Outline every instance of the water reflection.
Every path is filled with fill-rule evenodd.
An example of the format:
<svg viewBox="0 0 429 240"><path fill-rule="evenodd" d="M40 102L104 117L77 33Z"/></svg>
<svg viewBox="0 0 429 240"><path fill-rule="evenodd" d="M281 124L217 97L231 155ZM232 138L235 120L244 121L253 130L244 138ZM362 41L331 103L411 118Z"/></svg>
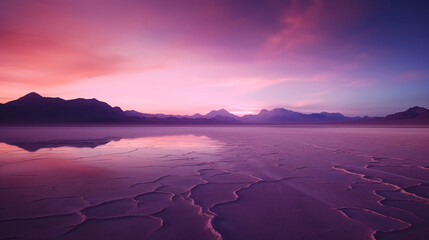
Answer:
<svg viewBox="0 0 429 240"><path fill-rule="evenodd" d="M29 127L25 128L0 128L0 143L4 143L18 147L29 152L35 152L41 149L47 148L51 149L64 147L83 148L95 148L112 142L116 142L113 147L120 147L125 144L129 145L131 144L138 145L142 147L156 144L159 147L197 148L202 147L206 147L213 144L208 141L209 137L199 134L194 134L185 128L177 128L171 131L172 128L159 128L105 127ZM136 141L123 141L120 139L133 139ZM7 148L3 146L3 151Z"/></svg>
<svg viewBox="0 0 429 240"><path fill-rule="evenodd" d="M199 168L205 168L218 159L215 154L224 144L202 134L194 134L187 129L175 128L164 129L160 128L79 128L72 127L68 128L0 128L0 212L0 238L9 237L50 239L54 238L79 239L86 228L80 226L89 219L99 219L99 210L107 219L125 216L140 216L147 215L150 209L160 210L172 205L171 195L175 194L179 195L197 184L203 183L197 172ZM152 231L160 224L158 219L152 218L149 225L143 227L143 231ZM136 206L135 202L144 203L144 207ZM90 234L99 233L91 227ZM44 224L45 219L56 219ZM201 219L202 225L207 224L205 219ZM76 228L70 236L66 233ZM18 223L13 219L21 219Z"/></svg>
<svg viewBox="0 0 429 240"><path fill-rule="evenodd" d="M73 128L30 128L28 129L15 129L11 131L5 131L0 138L0 153L3 157L0 161L0 171L4 176L15 175L35 175L36 173L45 177L59 173L67 175L78 174L81 178L84 174L91 178L99 175L95 169L96 168L103 172L111 172L128 175L131 168L158 167L174 167L205 163L209 161L208 157L213 154L222 146L221 142L202 135L185 134L181 132L166 132L162 134L154 134L162 136L156 136L146 129L135 129L131 132L122 134L119 128L106 128L102 131L98 128L77 129Z"/></svg>

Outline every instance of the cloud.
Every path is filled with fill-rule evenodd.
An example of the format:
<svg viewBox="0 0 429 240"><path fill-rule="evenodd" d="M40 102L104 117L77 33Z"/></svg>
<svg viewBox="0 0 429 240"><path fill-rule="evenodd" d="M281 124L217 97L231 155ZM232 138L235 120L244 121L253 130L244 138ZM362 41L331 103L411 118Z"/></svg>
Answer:
<svg viewBox="0 0 429 240"><path fill-rule="evenodd" d="M398 79L405 81L419 80L422 79L429 79L429 74L428 72L418 71L410 71L408 72L407 72L399 74Z"/></svg>
<svg viewBox="0 0 429 240"><path fill-rule="evenodd" d="M296 50L297 47L303 47L316 42L319 38L317 28L318 23L315 21L321 10L321 1L313 1L309 4L303 7L299 3L298 1L293 1L291 7L287 8L282 19L283 27L277 32L271 35L267 39L267 48L281 49L283 51Z"/></svg>
<svg viewBox="0 0 429 240"><path fill-rule="evenodd" d="M366 87L371 85L372 84L368 81L364 80L356 80L358 81L353 81L345 84L345 86L350 87Z"/></svg>
<svg viewBox="0 0 429 240"><path fill-rule="evenodd" d="M328 89L324 89L324 90L313 92L306 93L301 95L303 97L307 97L305 98L309 97L311 98L314 97L322 97L332 92Z"/></svg>
<svg viewBox="0 0 429 240"><path fill-rule="evenodd" d="M299 108L304 108L309 107L316 106L324 102L318 99L306 99L308 100L304 100L298 101L294 103L290 104L291 106Z"/></svg>
<svg viewBox="0 0 429 240"><path fill-rule="evenodd" d="M3 15L0 19L4 21L0 26L0 69L0 83L7 83L44 86L50 86L67 84L99 76L111 74L120 70L127 60L122 55L104 50L108 45L108 40L103 40L101 35L91 34L91 29L80 19L61 12L65 7L57 4L53 7L46 1L28 2L22 5L10 7L8 14ZM5 16L10 18L4 20Z"/></svg>
<svg viewBox="0 0 429 240"><path fill-rule="evenodd" d="M221 88L233 90L235 89L241 93L244 93L253 91L261 89L270 86L289 81L293 81L295 79L289 78L285 78L271 79L264 77L252 77L250 78L235 78L229 79L217 80L217 82L213 84L210 84L210 87Z"/></svg>
<svg viewBox="0 0 429 240"><path fill-rule="evenodd" d="M18 43L15 41L15 47L30 48L38 49L33 51L21 52L15 51L11 49L4 51L0 61L0 81L31 85L43 85L47 86L68 84L82 80L99 76L107 75L121 70L122 66L126 63L126 59L114 54L101 54L91 49L79 48L75 46L65 45L60 42L51 42L48 44L42 41L28 43L24 42ZM3 38L0 43L0 45L7 45Z"/></svg>

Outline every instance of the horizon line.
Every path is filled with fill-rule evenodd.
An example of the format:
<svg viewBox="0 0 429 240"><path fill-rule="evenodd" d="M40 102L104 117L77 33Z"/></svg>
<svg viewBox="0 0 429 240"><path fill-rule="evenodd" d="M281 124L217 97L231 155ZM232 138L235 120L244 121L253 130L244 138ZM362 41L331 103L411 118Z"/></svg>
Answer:
<svg viewBox="0 0 429 240"><path fill-rule="evenodd" d="M32 91L16 99L14 99L4 103L0 103L1 104L5 104L19 99L27 96L33 94L37 95L43 98L59 98L67 101L70 100L82 99L89 100L94 99L100 102L103 102L107 104L112 107L116 107L120 108L123 112L130 111L134 111L141 114L159 115L163 115L175 117L175 116L186 117L191 117L198 114L203 116L208 114L214 111L220 111L224 110L231 114L240 118L247 115L257 115L264 111L271 111L277 109L282 109L298 113L305 114L318 114L325 113L340 114L346 117L358 117L362 118L369 117L384 117L393 113L388 114L384 116L356 115L355 116L345 115L339 111L335 112L326 111L314 112L305 112L293 110L283 107L266 108L262 108L257 112L250 113L244 114L239 114L233 113L237 111L231 111L224 107L218 109L216 108L209 111L205 113L199 113L199 112L191 114L183 114L165 113L159 112L155 113L147 112L143 112L133 109L124 109L119 106L114 106L106 101L100 100L96 98L85 98L81 97L69 99L67 99L60 97L47 97L34 91ZM417 107L424 108L428 108L416 105L412 107L409 107L403 111L413 108Z"/></svg>

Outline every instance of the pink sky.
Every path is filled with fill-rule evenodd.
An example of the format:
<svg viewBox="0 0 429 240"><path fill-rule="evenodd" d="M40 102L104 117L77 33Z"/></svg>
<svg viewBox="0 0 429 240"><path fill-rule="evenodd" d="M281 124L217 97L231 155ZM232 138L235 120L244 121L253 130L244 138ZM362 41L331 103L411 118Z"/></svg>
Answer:
<svg viewBox="0 0 429 240"><path fill-rule="evenodd" d="M406 24L427 24L427 17L411 19L411 23L397 23L394 18L395 6L388 6L380 17L378 9L389 2L374 3L370 1L123 1L87 1L79 0L51 1L43 0L35 1L15 0L0 2L0 102L4 103L33 91L46 96L56 96L68 99L81 97L98 99L119 107L150 113L192 114L198 112L202 113L221 108L240 114L257 112L262 108L282 107L303 112L338 111L351 115L382 115L416 105L428 106L428 83L427 44L421 43L428 39L428 34L410 31ZM417 7L407 10L419 14Z"/></svg>

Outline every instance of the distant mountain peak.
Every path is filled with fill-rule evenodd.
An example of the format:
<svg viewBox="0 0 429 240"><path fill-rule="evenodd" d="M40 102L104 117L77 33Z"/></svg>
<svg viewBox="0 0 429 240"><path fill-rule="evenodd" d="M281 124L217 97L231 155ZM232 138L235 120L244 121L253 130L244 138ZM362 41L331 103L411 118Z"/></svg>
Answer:
<svg viewBox="0 0 429 240"><path fill-rule="evenodd" d="M213 110L208 113L224 113L228 114L229 112L225 109L224 108L217 110Z"/></svg>
<svg viewBox="0 0 429 240"><path fill-rule="evenodd" d="M31 99L29 98L34 99L43 98L41 95L35 92L31 92L27 94L20 98L23 99Z"/></svg>
<svg viewBox="0 0 429 240"><path fill-rule="evenodd" d="M275 109L271 110L271 112L276 113L291 113L295 112L284 108L273 108Z"/></svg>
<svg viewBox="0 0 429 240"><path fill-rule="evenodd" d="M401 120L414 121L418 121L425 122L423 121L429 122L429 110L425 108L417 106L410 108L403 112L400 112L388 115L383 119L386 120L395 120L393 121Z"/></svg>
<svg viewBox="0 0 429 240"><path fill-rule="evenodd" d="M346 117L342 114L338 112L332 113L324 111L320 113L319 114L329 118L329 117L340 118L344 118Z"/></svg>
<svg viewBox="0 0 429 240"><path fill-rule="evenodd" d="M408 112L423 113L425 113L429 111L429 110L423 107L416 106L411 108L410 108L407 110L405 111Z"/></svg>
<svg viewBox="0 0 429 240"><path fill-rule="evenodd" d="M278 115L287 114L296 113L296 112L283 108L275 108L271 110L267 110L263 109L259 114L273 114Z"/></svg>
<svg viewBox="0 0 429 240"><path fill-rule="evenodd" d="M81 98L69 100L65 100L60 98L43 97L35 92L32 92L16 100L11 101L3 105L1 110L5 113L0 112L0 122L12 124L45 124L74 123L87 123L118 122L123 120L124 116L123 112L119 107L113 108L105 102L102 102L95 99L85 99Z"/></svg>
<svg viewBox="0 0 429 240"><path fill-rule="evenodd" d="M223 109L215 110L213 110L211 111L205 115L204 114L204 118L209 118L222 117L226 117L234 119L238 119L239 117L231 113L225 109L221 108Z"/></svg>
<svg viewBox="0 0 429 240"><path fill-rule="evenodd" d="M37 103L46 99L37 93L35 92L31 92L21 97L16 100L10 102L18 102L33 103Z"/></svg>

